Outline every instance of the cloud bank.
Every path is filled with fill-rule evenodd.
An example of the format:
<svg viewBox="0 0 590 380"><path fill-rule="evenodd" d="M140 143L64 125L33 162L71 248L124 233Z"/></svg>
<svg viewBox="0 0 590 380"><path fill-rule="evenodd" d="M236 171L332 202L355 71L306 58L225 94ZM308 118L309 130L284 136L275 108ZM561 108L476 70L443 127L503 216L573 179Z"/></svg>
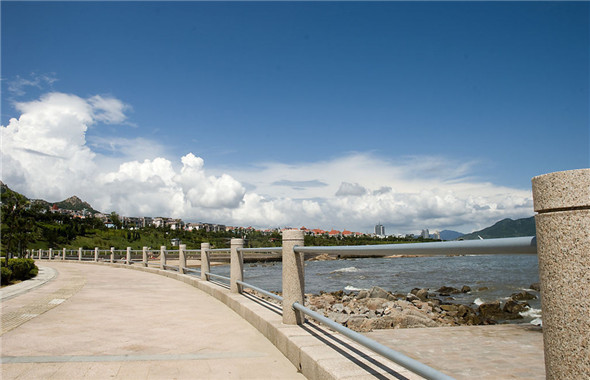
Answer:
<svg viewBox="0 0 590 380"><path fill-rule="evenodd" d="M116 211L127 216L162 216L179 217L189 221L208 221L233 225L264 227L298 226L345 229L367 232L379 221L386 225L388 233L415 232L423 228L438 229L457 229L464 232L487 226L505 217L517 218L533 215L530 191L499 186L470 177L477 167L477 163L456 162L443 157L409 157L396 161L364 153L354 153L321 162L301 163L264 163L245 169L221 173L206 169L204 160L189 151L177 162L165 156L163 147L145 138L125 139L105 136L107 124L120 125L128 123L126 113L130 107L116 98L96 95L85 99L71 94L51 92L34 101L16 103L15 108L21 115L0 128L2 143L2 180L12 188L30 197L58 201L76 194L103 212ZM88 141L87 132L95 127L95 136ZM156 152L157 156L142 156L146 151Z"/></svg>

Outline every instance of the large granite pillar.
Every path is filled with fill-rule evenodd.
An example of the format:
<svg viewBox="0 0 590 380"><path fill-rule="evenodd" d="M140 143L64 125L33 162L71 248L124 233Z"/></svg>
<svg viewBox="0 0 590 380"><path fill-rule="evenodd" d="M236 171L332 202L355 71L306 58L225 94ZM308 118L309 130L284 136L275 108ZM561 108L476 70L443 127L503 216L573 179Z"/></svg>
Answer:
<svg viewBox="0 0 590 380"><path fill-rule="evenodd" d="M581 169L547 174L532 178L533 193L536 227L541 293L545 363L547 379L590 379L590 169Z"/></svg>

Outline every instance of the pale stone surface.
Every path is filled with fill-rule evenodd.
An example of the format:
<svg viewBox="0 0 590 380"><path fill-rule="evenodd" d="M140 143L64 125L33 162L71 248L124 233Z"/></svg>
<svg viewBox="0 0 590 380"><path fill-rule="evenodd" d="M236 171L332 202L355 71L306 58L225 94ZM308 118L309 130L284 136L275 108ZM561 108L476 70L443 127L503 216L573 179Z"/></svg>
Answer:
<svg viewBox="0 0 590 380"><path fill-rule="evenodd" d="M443 372L457 379L545 379L545 371L543 353L543 335L540 328L532 325L495 325L491 326L472 326L378 330L362 334Z"/></svg>
<svg viewBox="0 0 590 380"><path fill-rule="evenodd" d="M541 289L541 299L543 307L543 324L545 339L545 348L547 377L556 379L590 377L590 210L579 210L575 211L555 212L536 215L537 240Z"/></svg>
<svg viewBox="0 0 590 380"><path fill-rule="evenodd" d="M231 255L230 274L231 281L230 288L232 293L241 293L241 286L235 281L243 281L243 258L241 252L237 252L239 248L243 248L244 243L243 239L236 238L232 238L230 244L230 257Z"/></svg>
<svg viewBox="0 0 590 380"><path fill-rule="evenodd" d="M215 299L182 282L144 272L148 269L141 266L115 266L85 263L65 263L43 262L59 271L58 277L45 285L2 303L2 315L7 310L18 310L30 304L35 304L69 285L69 277L85 276L84 286L62 303L1 336L3 361L7 356L21 358L26 363L2 363L1 379L59 379L112 378L120 379L225 378L303 378L286 358L261 334L244 320ZM80 356L89 357L80 362L43 363L34 357L72 359ZM145 355L159 355L161 360L140 360ZM114 355L122 356L120 362L103 362ZM195 359L183 360L183 355L196 355Z"/></svg>
<svg viewBox="0 0 590 380"><path fill-rule="evenodd" d="M303 305L304 295L304 254L300 253L295 253L293 249L296 246L304 246L304 231L298 230L283 230L282 244L283 250L282 265L283 305L291 305L296 302ZM283 309L283 322L287 324L300 324L304 321L301 314L290 306Z"/></svg>
<svg viewBox="0 0 590 380"><path fill-rule="evenodd" d="M543 308L543 329L545 349L546 376L551 379L590 378L590 169L577 170L553 173L533 178L533 190L535 209L539 214L535 216L541 290L541 297Z"/></svg>
<svg viewBox="0 0 590 380"><path fill-rule="evenodd" d="M575 170L551 173L532 178L533 192L534 210L538 212L547 210L586 206L590 206L590 169Z"/></svg>
<svg viewBox="0 0 590 380"><path fill-rule="evenodd" d="M210 249L210 243L201 243L201 279L204 280L208 280L208 275L205 274L210 272L210 258L208 250Z"/></svg>

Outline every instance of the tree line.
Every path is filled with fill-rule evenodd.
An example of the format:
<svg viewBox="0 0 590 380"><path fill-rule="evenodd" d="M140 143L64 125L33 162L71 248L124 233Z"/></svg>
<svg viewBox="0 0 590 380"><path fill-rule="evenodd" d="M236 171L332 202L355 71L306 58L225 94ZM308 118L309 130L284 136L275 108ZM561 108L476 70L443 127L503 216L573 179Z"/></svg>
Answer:
<svg viewBox="0 0 590 380"><path fill-rule="evenodd" d="M32 202L22 195L4 187L1 196L1 257L24 257L27 250L34 249L64 248L73 249L80 247L84 249L107 249L111 247L122 249L129 247L133 249L140 249L145 246L156 250L161 246L169 247L175 243L186 244L188 249L199 249L202 242L209 242L213 248L229 248L231 238L245 238L245 247L257 248L262 247L278 247L282 244L280 231L265 233L257 230L242 230L211 232L203 230L189 231L151 226L140 228L125 228L115 213L110 214L116 228L107 228L101 219L93 218L76 218L69 215L50 212L40 204ZM305 246L361 245L416 242L425 240L411 236L382 238L370 236L356 237L334 237L305 235Z"/></svg>

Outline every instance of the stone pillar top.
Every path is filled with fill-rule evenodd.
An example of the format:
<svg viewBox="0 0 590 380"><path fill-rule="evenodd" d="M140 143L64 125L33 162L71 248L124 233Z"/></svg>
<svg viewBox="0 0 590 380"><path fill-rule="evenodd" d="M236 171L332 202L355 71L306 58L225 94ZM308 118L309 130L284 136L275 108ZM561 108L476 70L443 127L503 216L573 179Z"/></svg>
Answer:
<svg viewBox="0 0 590 380"><path fill-rule="evenodd" d="M304 231L297 229L289 229L291 230L286 230L282 231L282 240L300 240L304 238Z"/></svg>
<svg viewBox="0 0 590 380"><path fill-rule="evenodd" d="M538 176L532 179L534 207L534 212L559 211L577 208L590 208L590 169L578 169L551 173Z"/></svg>
<svg viewBox="0 0 590 380"><path fill-rule="evenodd" d="M244 243L244 239L240 238L232 238L230 244L233 245L239 245Z"/></svg>

